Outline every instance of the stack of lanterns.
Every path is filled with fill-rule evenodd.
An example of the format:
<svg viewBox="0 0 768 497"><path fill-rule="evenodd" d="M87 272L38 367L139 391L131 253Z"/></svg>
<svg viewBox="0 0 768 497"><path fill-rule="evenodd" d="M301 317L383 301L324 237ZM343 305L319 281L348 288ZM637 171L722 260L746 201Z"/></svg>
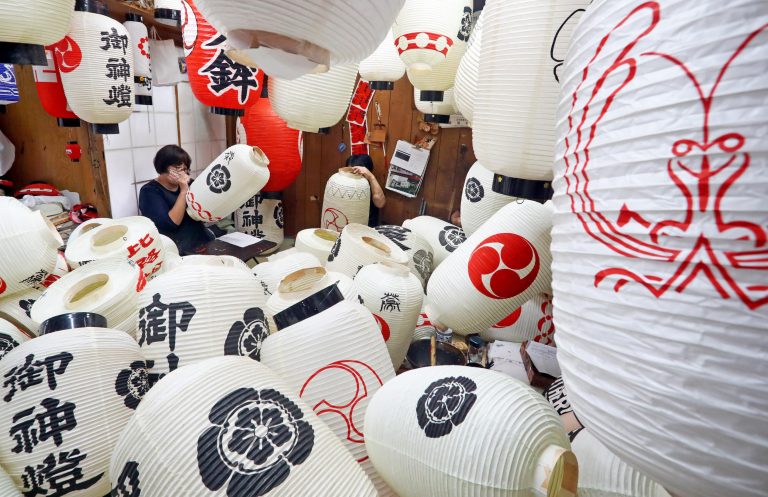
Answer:
<svg viewBox="0 0 768 497"><path fill-rule="evenodd" d="M130 36L131 49L133 53L134 67L134 77L135 103L139 105L152 105L152 83L151 62L149 43L149 36L147 28L143 23L143 19L141 15L133 13L127 13L124 25Z"/></svg>
<svg viewBox="0 0 768 497"><path fill-rule="evenodd" d="M75 0L42 0L34 2L20 2L13 0L2 0L0 4L0 63L44 65L46 60L43 46L52 44L63 38L70 28L70 21L72 17Z"/></svg>

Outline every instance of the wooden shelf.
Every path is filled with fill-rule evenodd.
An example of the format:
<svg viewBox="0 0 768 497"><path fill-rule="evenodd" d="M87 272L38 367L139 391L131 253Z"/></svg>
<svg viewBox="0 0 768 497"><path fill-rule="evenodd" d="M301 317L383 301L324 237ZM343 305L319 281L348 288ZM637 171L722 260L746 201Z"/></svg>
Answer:
<svg viewBox="0 0 768 497"><path fill-rule="evenodd" d="M103 0L105 4L108 8L110 17L120 22L124 22L126 13L133 12L138 13L143 16L143 23L149 27L156 27L160 39L173 39L176 44L182 46L182 37L180 27L175 27L160 23L155 20L152 9L141 8L135 5L126 3L120 0Z"/></svg>

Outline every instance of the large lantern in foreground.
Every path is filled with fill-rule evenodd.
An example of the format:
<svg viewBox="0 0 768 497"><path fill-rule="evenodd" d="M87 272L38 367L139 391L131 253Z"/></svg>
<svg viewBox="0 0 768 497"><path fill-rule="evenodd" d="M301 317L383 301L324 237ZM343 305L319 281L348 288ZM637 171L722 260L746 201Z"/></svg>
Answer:
<svg viewBox="0 0 768 497"><path fill-rule="evenodd" d="M45 65L44 46L52 44L64 37L70 27L70 22L76 0L39 0L32 2L23 2L15 0L1 0L0 5L0 63Z"/></svg>
<svg viewBox="0 0 768 497"><path fill-rule="evenodd" d="M71 28L68 34L53 46L64 90L68 101L74 113L80 118L93 124L95 132L111 134L119 133L118 123L128 119L133 109L134 99L133 78L133 53L130 46L130 37L125 27L116 21L106 16L92 12L78 11L73 14ZM86 6L95 8L95 4Z"/></svg>
<svg viewBox="0 0 768 497"><path fill-rule="evenodd" d="M70 108L66 98L54 52L54 46L45 47L46 62L46 66L33 66L33 72L36 84L38 97L42 106L47 113L57 119L57 125L65 127L80 127L80 121L76 114Z"/></svg>
<svg viewBox="0 0 768 497"><path fill-rule="evenodd" d="M555 114L560 86L558 81L563 58L580 15L589 3L589 0L527 0L510 2L505 0L489 0L483 14L484 18L477 93L473 115L473 141L478 160L489 170L508 176L530 180L546 181L552 179L552 152L555 141Z"/></svg>
<svg viewBox="0 0 768 497"><path fill-rule="evenodd" d="M152 105L152 76L150 59L149 36L147 28L141 15L133 13L127 13L124 25L129 33L134 62L134 75L135 103L139 105Z"/></svg>
<svg viewBox="0 0 768 497"><path fill-rule="evenodd" d="M139 482L142 496L176 496L182 484L184 495L249 496L339 496L376 497L376 489L337 438L288 384L270 369L256 361L235 357L222 357L181 368L167 376L150 390L123 431L113 455L109 472L114 488L123 485L130 488L131 482Z"/></svg>
<svg viewBox="0 0 768 497"><path fill-rule="evenodd" d="M250 0L233 3L227 0L197 0L201 10L215 27L231 38L234 50L231 55L239 61L254 67L258 66L272 77L291 79L310 73L323 71L335 65L357 63L372 53L380 43L403 5L404 0L325 0L321 2L309 2L298 0ZM355 29L349 29L348 19L355 19Z"/></svg>
<svg viewBox="0 0 768 497"><path fill-rule="evenodd" d="M259 69L247 67L232 60L227 54L231 44L225 34L216 30L200 13L192 0L182 0L183 7L182 18L182 36L191 88L194 95L200 102L210 107L213 114L243 116L246 108L254 104L261 97L264 75Z"/></svg>
<svg viewBox="0 0 768 497"><path fill-rule="evenodd" d="M360 77L369 82L371 89L376 90L390 90L394 89L394 83L404 76L406 69L395 48L391 30L388 30L386 37L374 53L360 63L359 69Z"/></svg>
<svg viewBox="0 0 768 497"><path fill-rule="evenodd" d="M765 65L768 52L768 12L763 1L743 0L705 5L695 1L640 2L623 0L595 2L581 20L561 75L562 89L558 117L559 137L555 153L555 221L553 233L555 323L558 329L558 357L571 401L585 427L612 452L680 497L764 496L768 477L763 462L768 455L766 358L768 325L768 212L766 204L768 156L766 149L768 82L756 67Z"/></svg>

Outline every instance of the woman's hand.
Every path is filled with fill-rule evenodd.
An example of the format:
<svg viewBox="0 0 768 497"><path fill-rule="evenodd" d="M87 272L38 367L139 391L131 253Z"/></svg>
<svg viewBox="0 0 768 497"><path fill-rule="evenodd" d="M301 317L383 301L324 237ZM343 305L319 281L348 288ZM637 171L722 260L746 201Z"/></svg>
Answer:
<svg viewBox="0 0 768 497"><path fill-rule="evenodd" d="M372 175L372 173L368 169L362 166L354 166L356 167L352 167L352 173L359 175L369 180Z"/></svg>
<svg viewBox="0 0 768 497"><path fill-rule="evenodd" d="M169 173L170 178L177 183L182 193L186 193L188 191L190 178L186 171L182 171L170 170Z"/></svg>

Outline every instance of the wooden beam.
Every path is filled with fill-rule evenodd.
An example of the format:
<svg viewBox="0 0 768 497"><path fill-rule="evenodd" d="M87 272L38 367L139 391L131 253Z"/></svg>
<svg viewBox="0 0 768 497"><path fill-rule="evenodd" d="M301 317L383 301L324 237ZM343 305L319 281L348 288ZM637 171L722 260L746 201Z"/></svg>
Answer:
<svg viewBox="0 0 768 497"><path fill-rule="evenodd" d="M160 23L155 20L152 9L143 8L133 4L129 4L120 0L104 0L105 5L108 7L110 17L120 22L124 22L126 13L132 12L137 13L143 16L143 22L148 28L152 27L156 28L161 39L172 39L177 46L182 46L182 39L181 28Z"/></svg>

